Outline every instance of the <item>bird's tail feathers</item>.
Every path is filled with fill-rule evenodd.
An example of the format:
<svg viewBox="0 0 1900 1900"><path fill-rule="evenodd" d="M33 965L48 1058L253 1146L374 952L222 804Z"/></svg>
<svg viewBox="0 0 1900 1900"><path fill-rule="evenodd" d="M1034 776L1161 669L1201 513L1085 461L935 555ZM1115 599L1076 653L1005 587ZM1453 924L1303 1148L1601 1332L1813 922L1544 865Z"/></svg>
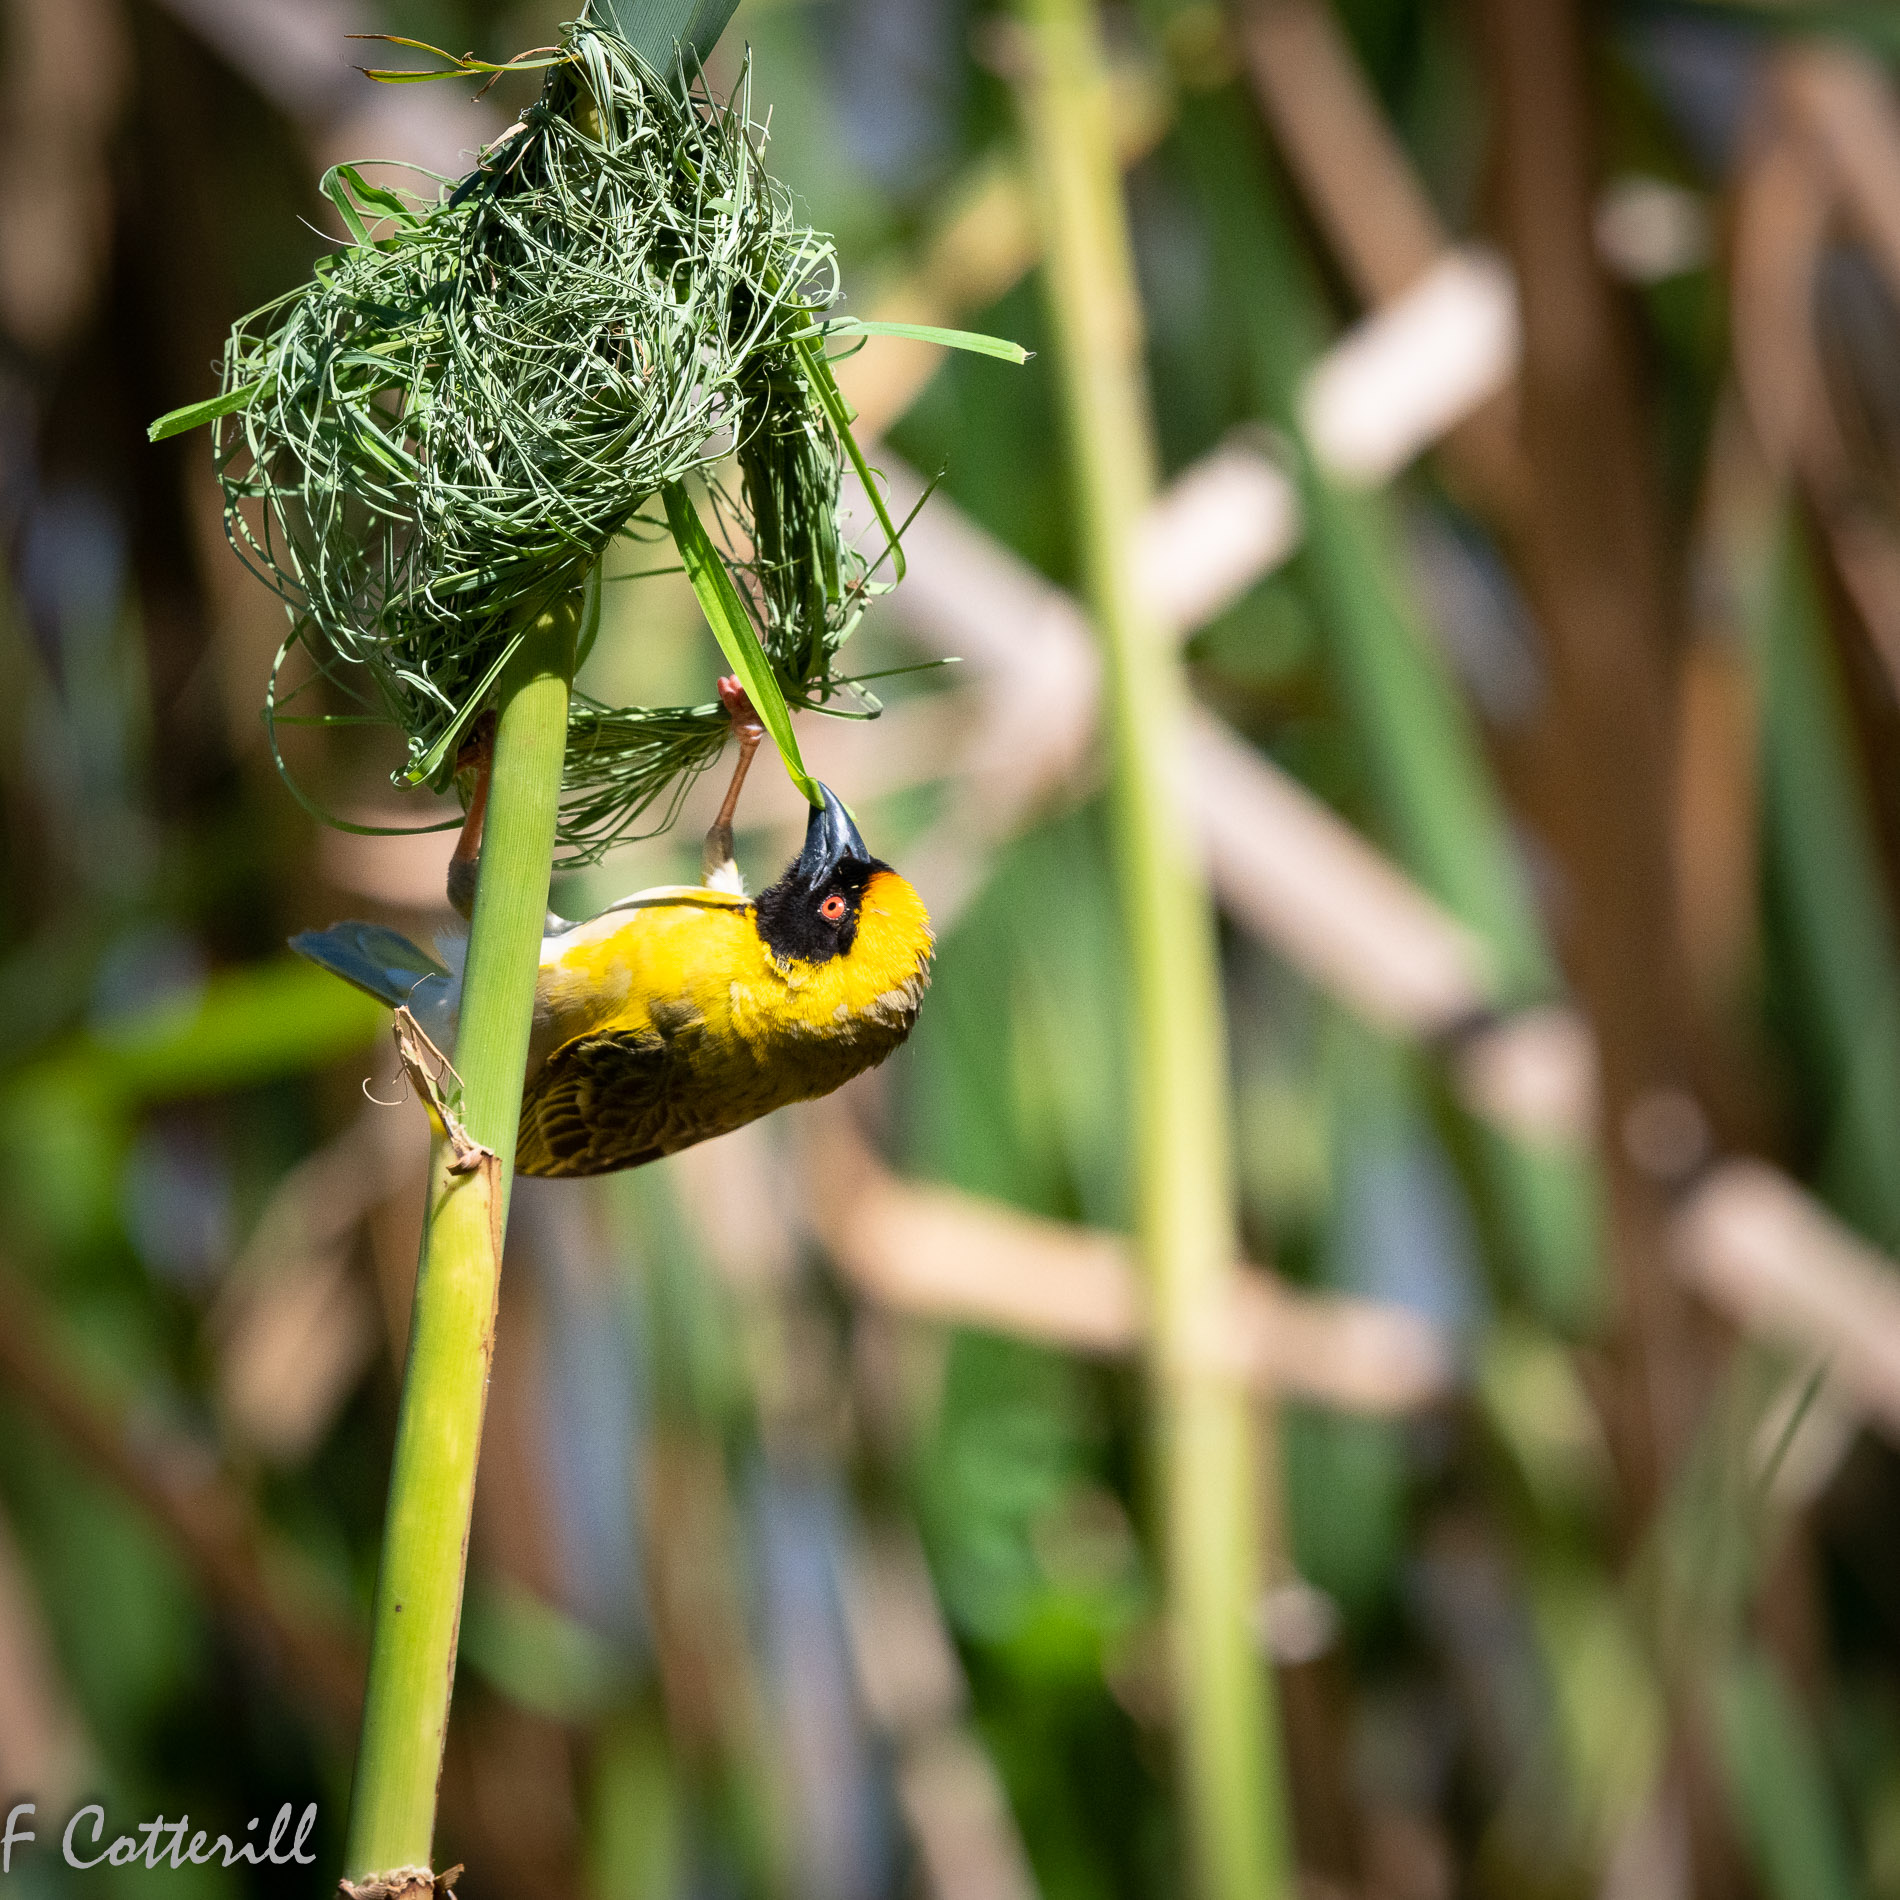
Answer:
<svg viewBox="0 0 1900 1900"><path fill-rule="evenodd" d="M443 1047L449 1047L459 1000L460 975L392 928L358 921L346 921L321 931L303 931L289 940L295 952L393 1008L409 1006L426 1032Z"/></svg>

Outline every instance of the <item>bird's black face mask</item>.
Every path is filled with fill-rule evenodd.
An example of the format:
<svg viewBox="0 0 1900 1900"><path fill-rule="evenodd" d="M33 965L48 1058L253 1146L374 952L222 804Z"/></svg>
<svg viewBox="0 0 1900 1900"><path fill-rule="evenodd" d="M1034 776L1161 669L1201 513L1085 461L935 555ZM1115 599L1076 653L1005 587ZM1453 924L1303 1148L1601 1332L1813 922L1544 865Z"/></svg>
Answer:
<svg viewBox="0 0 1900 1900"><path fill-rule="evenodd" d="M853 821L830 788L820 785L824 803L811 811L804 847L782 877L758 896L755 907L760 935L775 957L818 964L849 953L855 940L860 906L865 887L876 872L890 868L871 857Z"/></svg>

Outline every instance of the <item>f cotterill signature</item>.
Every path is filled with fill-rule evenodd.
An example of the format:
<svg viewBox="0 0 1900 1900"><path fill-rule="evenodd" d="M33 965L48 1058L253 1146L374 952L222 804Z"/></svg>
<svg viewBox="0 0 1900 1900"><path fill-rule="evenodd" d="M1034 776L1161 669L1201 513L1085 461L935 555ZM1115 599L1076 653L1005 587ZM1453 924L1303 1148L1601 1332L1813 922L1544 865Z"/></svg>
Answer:
<svg viewBox="0 0 1900 1900"><path fill-rule="evenodd" d="M84 1870L102 1865L125 1866L141 1860L150 1869L214 1863L227 1867L237 1863L284 1865L314 1865L315 1855L303 1851L317 1818L317 1803L309 1802L293 1823L293 1804L282 1804L261 1844L253 1839L236 1840L222 1832L208 1842L205 1830L190 1832L189 1815L168 1821L163 1815L136 1825L133 1831L106 1841L106 1812L97 1802L82 1807L69 1818L60 1837L62 1857L69 1866ZM35 1803L17 1803L8 1814L0 1841L0 1874L10 1873L13 1847L37 1841L36 1832L21 1824L35 1817ZM247 1822L247 1836L260 1827L258 1816Z"/></svg>

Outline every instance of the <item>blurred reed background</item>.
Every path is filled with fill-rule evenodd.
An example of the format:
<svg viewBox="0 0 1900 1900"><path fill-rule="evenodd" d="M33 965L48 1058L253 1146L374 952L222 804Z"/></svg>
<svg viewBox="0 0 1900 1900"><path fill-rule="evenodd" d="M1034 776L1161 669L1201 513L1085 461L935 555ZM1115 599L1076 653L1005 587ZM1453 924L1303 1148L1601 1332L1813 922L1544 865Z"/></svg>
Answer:
<svg viewBox="0 0 1900 1900"><path fill-rule="evenodd" d="M858 672L954 652L961 666L894 678L878 723L804 722L805 749L939 918L937 979L913 1044L865 1085L627 1177L520 1186L510 1236L438 1851L471 1900L1118 1898L1900 1900L1900 91L1900 28L1886 5L1268 0L1096 10L1084 0L745 0L711 75L728 84L749 41L778 170L840 241L855 314L982 326L1040 351L1023 373L877 341L840 370L899 503L945 477L910 533L911 576L858 634ZM453 173L532 93L371 85L346 34L386 30L500 58L549 39L559 11L458 0L6 0L0 11L0 998L0 1798L38 1805L18 1890L323 1891L337 1863L426 1147L375 1009L282 952L290 931L352 913L438 928L446 842L322 830L279 785L257 715L278 609L225 549L203 441L144 442L149 418L204 394L227 322L301 278L329 240L315 178L335 158L397 157ZM49 1849L82 1800L223 1831L317 1800L314 1868L69 1871ZM593 661L605 697L699 701L722 664L679 576L615 580ZM419 822L368 745L306 731L291 762L319 801L359 822ZM566 913L693 869L712 800L695 792L676 831L556 890ZM790 850L801 807L763 768L741 809L755 884Z"/></svg>

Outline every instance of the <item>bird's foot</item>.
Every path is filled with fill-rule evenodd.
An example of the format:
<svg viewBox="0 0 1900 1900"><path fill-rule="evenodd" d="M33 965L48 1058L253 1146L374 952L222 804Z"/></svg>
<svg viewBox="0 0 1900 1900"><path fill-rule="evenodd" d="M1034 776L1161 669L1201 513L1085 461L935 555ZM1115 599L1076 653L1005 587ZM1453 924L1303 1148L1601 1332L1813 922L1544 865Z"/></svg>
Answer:
<svg viewBox="0 0 1900 1900"><path fill-rule="evenodd" d="M739 737L742 745L756 748L765 731L764 723L753 707L744 687L736 675L721 677L717 682L716 691L721 703L728 712L735 736Z"/></svg>
<svg viewBox="0 0 1900 1900"><path fill-rule="evenodd" d="M492 711L478 716L468 738L457 757L455 770L458 777L466 773L474 775L466 800L464 824L448 866L445 890L450 907L466 919L472 919L485 814L492 776L496 720Z"/></svg>
<svg viewBox="0 0 1900 1900"><path fill-rule="evenodd" d="M707 832L702 854L702 883L709 888L729 890L744 895L744 882L733 854L733 822L740 791L754 755L766 731L737 676L725 676L718 681L718 697L726 709L740 749L733 776L715 821Z"/></svg>

